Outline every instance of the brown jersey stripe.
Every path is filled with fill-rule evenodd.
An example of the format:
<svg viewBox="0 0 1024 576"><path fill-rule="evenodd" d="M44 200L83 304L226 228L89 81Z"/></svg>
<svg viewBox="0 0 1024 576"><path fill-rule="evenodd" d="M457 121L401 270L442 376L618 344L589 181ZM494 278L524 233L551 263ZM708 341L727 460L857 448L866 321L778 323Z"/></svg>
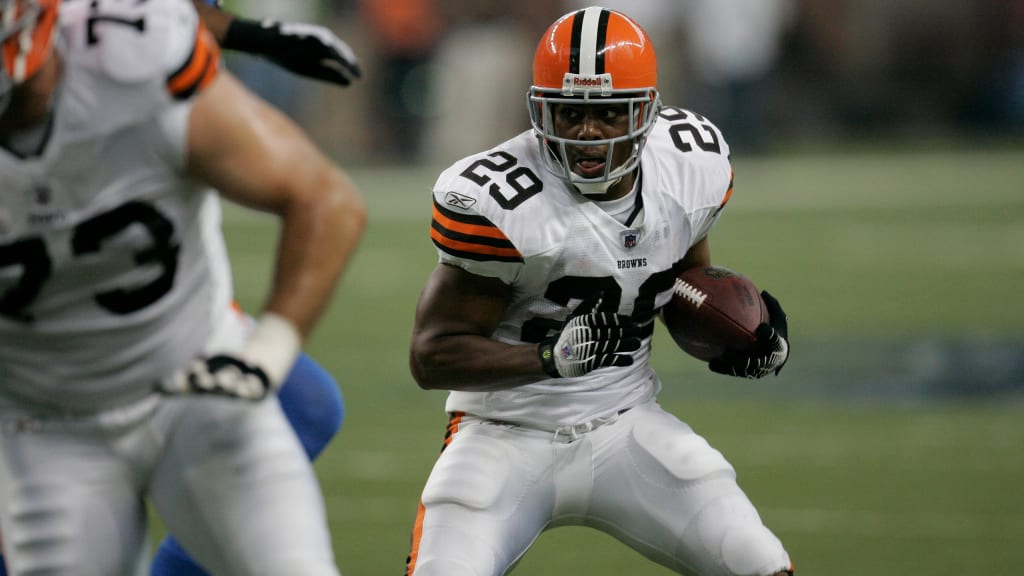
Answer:
<svg viewBox="0 0 1024 576"><path fill-rule="evenodd" d="M209 31L200 22L196 32L196 39L191 53L186 61L174 72L168 76L167 83L168 90L174 98L181 100L187 99L210 84L216 76L218 71L220 58L219 47Z"/></svg>
<svg viewBox="0 0 1024 576"><path fill-rule="evenodd" d="M433 221L443 229L452 231L467 237L475 237L490 238L502 241L511 247L511 244L507 238L493 223L481 216L471 216L457 213L446 209L435 201L433 213Z"/></svg>
<svg viewBox="0 0 1024 576"><path fill-rule="evenodd" d="M500 247L483 244L476 242L469 242L457 240L448 237L432 225L430 232L431 239L438 248L451 255L456 257L480 261L522 262L523 258L519 251L513 247Z"/></svg>
<svg viewBox="0 0 1024 576"><path fill-rule="evenodd" d="M490 261L521 262L523 259L521 254L507 237L492 223L483 216L461 214L447 209L435 201L430 233L432 239L437 247L454 256L481 261Z"/></svg>

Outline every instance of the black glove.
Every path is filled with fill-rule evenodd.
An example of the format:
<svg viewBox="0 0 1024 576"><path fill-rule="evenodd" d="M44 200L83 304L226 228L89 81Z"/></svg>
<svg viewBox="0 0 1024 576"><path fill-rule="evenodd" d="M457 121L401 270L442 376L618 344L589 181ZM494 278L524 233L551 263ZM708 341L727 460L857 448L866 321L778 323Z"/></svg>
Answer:
<svg viewBox="0 0 1024 576"><path fill-rule="evenodd" d="M551 377L577 377L602 367L631 365L634 359L626 353L639 350L641 343L639 326L628 316L595 310L600 301L600 294L594 300L582 302L570 315L560 333L541 342L537 348L545 370Z"/></svg>
<svg viewBox="0 0 1024 576"><path fill-rule="evenodd" d="M356 55L349 45L324 26L305 23L284 23L271 20L255 21L234 17L227 29L223 43L225 49L236 50L264 57L295 74L344 86L361 77L361 72Z"/></svg>
<svg viewBox="0 0 1024 576"><path fill-rule="evenodd" d="M161 393L182 395L193 394L212 394L254 401L262 400L271 389L271 383L264 370L233 356L221 354L207 358L194 360L185 371L178 372L168 379L160 383L158 389Z"/></svg>
<svg viewBox="0 0 1024 576"><path fill-rule="evenodd" d="M709 362L709 367L713 372L751 379L761 378L773 372L777 375L785 364L789 357L788 324L786 315L778 301L766 291L762 291L761 296L765 303L769 316L769 322L760 324L756 330L757 341L748 352L727 351L723 357Z"/></svg>

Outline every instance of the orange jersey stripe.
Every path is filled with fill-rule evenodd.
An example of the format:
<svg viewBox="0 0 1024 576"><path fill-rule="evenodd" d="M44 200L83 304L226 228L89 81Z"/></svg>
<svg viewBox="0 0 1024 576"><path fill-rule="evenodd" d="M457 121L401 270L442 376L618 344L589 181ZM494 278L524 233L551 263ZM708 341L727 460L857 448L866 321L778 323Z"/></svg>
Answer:
<svg viewBox="0 0 1024 576"><path fill-rule="evenodd" d="M471 224L457 221L450 218L440 211L436 203L433 209L433 219L446 229L467 235L488 237L507 241L507 238L499 229L492 225Z"/></svg>
<svg viewBox="0 0 1024 576"><path fill-rule="evenodd" d="M732 183L735 179L735 172L729 172L729 190L725 191L725 198L722 199L722 203L718 205L718 209L721 210L729 200L732 196Z"/></svg>
<svg viewBox="0 0 1024 576"><path fill-rule="evenodd" d="M169 91L175 98L184 99L205 88L213 81L219 69L220 52L219 47L210 33L201 22L197 28L196 39L192 52L186 62L176 71L167 78L167 87Z"/></svg>
<svg viewBox="0 0 1024 576"><path fill-rule="evenodd" d="M441 232L433 228L430 231L430 235L433 241L440 247L450 252L465 253L470 253L485 256L492 256L503 259L522 260L522 256L520 252L514 248L505 248L483 245L475 243L453 240L444 236Z"/></svg>
<svg viewBox="0 0 1024 576"><path fill-rule="evenodd" d="M452 211L435 201L430 233L432 239L437 247L453 256L481 261L488 260L519 262L523 260L522 255L500 229L483 216Z"/></svg>

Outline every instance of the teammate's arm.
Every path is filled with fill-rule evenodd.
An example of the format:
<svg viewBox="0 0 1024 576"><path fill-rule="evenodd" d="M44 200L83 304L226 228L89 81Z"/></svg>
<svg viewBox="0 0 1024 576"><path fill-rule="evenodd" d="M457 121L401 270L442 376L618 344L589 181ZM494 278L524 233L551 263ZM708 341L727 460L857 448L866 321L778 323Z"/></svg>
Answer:
<svg viewBox="0 0 1024 576"><path fill-rule="evenodd" d="M187 167L192 175L218 189L224 197L246 206L276 214L282 223L271 290L264 307L263 317L282 321L285 332L290 326L300 341L309 335L332 295L337 280L354 252L365 224L365 208L355 187L344 172L325 157L298 127L284 115L254 96L226 71L222 71L209 87L196 97L188 118ZM273 356L272 344L259 352ZM292 356L283 371L290 369Z"/></svg>
<svg viewBox="0 0 1024 576"><path fill-rule="evenodd" d="M188 129L188 168L191 173L210 184L228 198L249 207L274 213L281 217L283 226L279 245L272 290L264 309L292 319L302 336L308 335L327 303L339 275L355 249L365 223L365 209L355 187L345 173L328 160L292 121L272 107L255 97L227 72L222 72L211 86L198 96L190 114Z"/></svg>
<svg viewBox="0 0 1024 576"><path fill-rule="evenodd" d="M351 47L325 26L307 23L278 22L271 20L251 20L220 10L204 0L192 0L202 20L223 48L240 51L265 58L298 75L346 86L362 76L358 59Z"/></svg>
<svg viewBox="0 0 1024 576"><path fill-rule="evenodd" d="M223 46L227 30L235 16L229 13L204 0L191 0L196 9L203 23L210 31L214 36L218 43Z"/></svg>
<svg viewBox="0 0 1024 576"><path fill-rule="evenodd" d="M410 350L410 367L414 380L424 389L473 390L491 390L509 388L547 378L539 358L536 344L510 345L490 339L512 298L512 287L499 280L472 274L452 265L439 264L426 282L417 306Z"/></svg>

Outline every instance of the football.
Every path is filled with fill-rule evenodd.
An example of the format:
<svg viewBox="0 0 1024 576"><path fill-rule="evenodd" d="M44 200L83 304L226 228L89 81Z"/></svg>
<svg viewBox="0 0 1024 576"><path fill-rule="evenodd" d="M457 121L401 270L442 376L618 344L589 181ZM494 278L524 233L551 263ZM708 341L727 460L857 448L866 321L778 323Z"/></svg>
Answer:
<svg viewBox="0 0 1024 576"><path fill-rule="evenodd" d="M768 313L759 291L751 280L739 273L724 267L711 266L694 268L683 271L676 279L671 299L661 310L662 319L673 339L681 349L700 360L709 361L720 357L727 349L746 350L756 341L755 331L759 324L768 321Z"/></svg>

